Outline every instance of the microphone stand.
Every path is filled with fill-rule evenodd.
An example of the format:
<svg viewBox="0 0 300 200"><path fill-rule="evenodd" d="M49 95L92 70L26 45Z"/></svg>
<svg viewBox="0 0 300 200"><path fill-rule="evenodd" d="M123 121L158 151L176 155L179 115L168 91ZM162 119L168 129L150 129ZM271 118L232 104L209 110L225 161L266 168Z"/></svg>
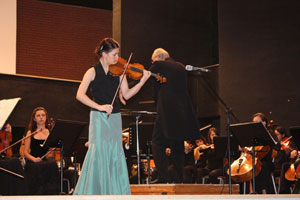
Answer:
<svg viewBox="0 0 300 200"><path fill-rule="evenodd" d="M211 86L206 79L202 74L201 72L198 72L202 78L202 79L206 85L210 90L213 94L225 108L226 109L227 121L227 139L228 137L227 144L228 157L229 173L229 194L232 194L232 190L231 175L231 157L230 140L230 126L231 120L230 116L232 115L235 119L235 120L239 122L238 118L233 114L232 109L227 106L227 105L214 89Z"/></svg>

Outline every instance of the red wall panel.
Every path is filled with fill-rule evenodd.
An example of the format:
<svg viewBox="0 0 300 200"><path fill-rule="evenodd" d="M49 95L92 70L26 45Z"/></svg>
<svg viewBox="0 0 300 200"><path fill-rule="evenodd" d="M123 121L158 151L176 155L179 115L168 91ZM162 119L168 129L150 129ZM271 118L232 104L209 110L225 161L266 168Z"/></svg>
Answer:
<svg viewBox="0 0 300 200"><path fill-rule="evenodd" d="M112 36L112 11L108 10L97 9L75 6L31 0L18 0L17 5L17 58L16 65L17 74L24 74L59 78L80 80L88 67L96 62L97 58L93 53L94 49L102 38Z"/></svg>

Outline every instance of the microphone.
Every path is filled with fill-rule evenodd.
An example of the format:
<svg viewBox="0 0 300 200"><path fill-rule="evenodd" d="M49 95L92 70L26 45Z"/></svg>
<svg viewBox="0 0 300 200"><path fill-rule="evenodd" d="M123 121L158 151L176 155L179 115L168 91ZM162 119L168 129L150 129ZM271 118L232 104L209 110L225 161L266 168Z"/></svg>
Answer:
<svg viewBox="0 0 300 200"><path fill-rule="evenodd" d="M210 70L203 68L195 67L190 65L186 65L185 69L188 71L193 71L208 72L212 72Z"/></svg>

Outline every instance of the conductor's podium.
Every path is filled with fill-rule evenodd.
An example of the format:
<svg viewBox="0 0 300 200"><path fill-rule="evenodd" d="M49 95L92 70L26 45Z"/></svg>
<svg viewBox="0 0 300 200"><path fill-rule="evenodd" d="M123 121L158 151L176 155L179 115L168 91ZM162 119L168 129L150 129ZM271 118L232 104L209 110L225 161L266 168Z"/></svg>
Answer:
<svg viewBox="0 0 300 200"><path fill-rule="evenodd" d="M134 195L202 195L200 194L206 195L210 194L211 195L225 194L229 194L229 185L227 184L173 184L132 184L131 186L130 184L131 190L131 194ZM237 184L232 184L232 194L239 194L239 185Z"/></svg>

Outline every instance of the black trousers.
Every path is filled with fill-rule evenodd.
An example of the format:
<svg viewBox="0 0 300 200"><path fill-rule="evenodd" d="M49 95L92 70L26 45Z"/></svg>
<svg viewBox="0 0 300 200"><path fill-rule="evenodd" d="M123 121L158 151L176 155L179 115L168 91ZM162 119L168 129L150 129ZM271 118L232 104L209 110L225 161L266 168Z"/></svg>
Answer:
<svg viewBox="0 0 300 200"><path fill-rule="evenodd" d="M181 183L183 182L183 176L184 154L184 141L182 140L173 140L166 138L163 134L163 133L156 129L153 133L152 140L152 149L155 165L157 169L158 173L158 178L159 182L164 183L170 182ZM168 168L171 163L169 162L174 162L174 168L176 175L176 180L171 180L170 176L168 172ZM165 153L166 148L171 148L171 155L167 157L166 152Z"/></svg>
<svg viewBox="0 0 300 200"><path fill-rule="evenodd" d="M255 187L256 193L261 194L262 194L262 190L265 189L268 195L269 194L274 194L274 190L271 175L271 173L274 169L274 164L267 161L261 161L262 165L262 168L259 174L256 176L255 181Z"/></svg>

